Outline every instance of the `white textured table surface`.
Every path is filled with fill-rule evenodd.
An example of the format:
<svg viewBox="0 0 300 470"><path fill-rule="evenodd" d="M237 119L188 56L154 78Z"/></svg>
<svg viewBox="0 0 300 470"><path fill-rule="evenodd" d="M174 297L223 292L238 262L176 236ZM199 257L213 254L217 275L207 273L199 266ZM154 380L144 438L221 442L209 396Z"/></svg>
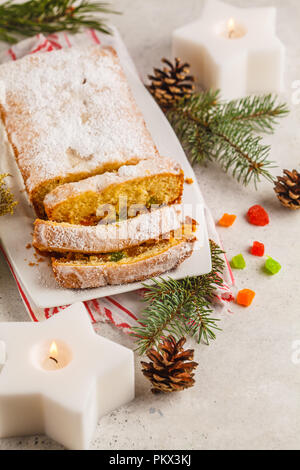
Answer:
<svg viewBox="0 0 300 470"><path fill-rule="evenodd" d="M262 261L246 254L248 264L245 271L236 273L237 288L251 288L258 293L253 306L246 310L233 305L234 314L222 318L222 331L210 347L196 346L196 359L199 363L196 386L191 390L170 396L155 397L150 393L148 384L140 372L139 357L136 358L137 381L136 398L131 404L105 417L99 425L92 445L94 449L299 449L300 417L300 365L294 365L291 358L293 341L300 340L300 310L299 306L300 256L299 251L300 213L289 212L279 205L270 184L261 183L257 192L251 187L245 189L214 165L195 168L202 190L216 220L225 212L237 214L239 219L231 229L221 229L220 233L229 256L246 251L253 240L264 241L269 254L282 263L283 269L276 277L270 277L261 272ZM194 19L201 12L202 0L114 0L113 5L125 14L114 19L142 76L151 71L153 65L158 65L162 56L170 56L170 38L173 29ZM237 0L230 3L240 6L278 6L278 34L287 47L288 60L286 74L287 91L284 97L290 104L291 113L282 123L275 136L267 139L272 145L272 159L277 161L280 168L273 172L279 175L282 168L300 168L300 105L291 105L293 81L300 80L300 5L299 0ZM3 258L0 256L0 321L29 321L12 277ZM0 449L61 449L58 444L43 436L0 440ZM244 216L250 206L257 203L264 205L270 214L272 224L262 229L250 226ZM99 325L100 333L131 348L133 344L128 337L108 325Z"/></svg>

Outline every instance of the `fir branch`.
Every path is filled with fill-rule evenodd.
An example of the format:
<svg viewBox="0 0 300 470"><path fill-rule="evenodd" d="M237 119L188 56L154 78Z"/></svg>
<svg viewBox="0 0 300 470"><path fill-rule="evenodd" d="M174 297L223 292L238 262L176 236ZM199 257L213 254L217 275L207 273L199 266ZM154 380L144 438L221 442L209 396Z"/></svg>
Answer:
<svg viewBox="0 0 300 470"><path fill-rule="evenodd" d="M183 336L189 335L196 338L199 344L202 339L206 344L215 339L215 331L219 330L217 323L219 320L212 317L212 301L215 285L222 285L223 281L221 275L224 268L223 253L215 243L211 241L212 271L208 274L203 276L187 278L177 281L170 278L166 280L162 279L157 280L153 280L153 285L144 284L147 289L144 300L148 303L143 313L140 326L133 328L133 334L137 339L137 349L141 355L149 349L153 347L157 347L162 337L170 334L179 339Z"/></svg>
<svg viewBox="0 0 300 470"><path fill-rule="evenodd" d="M182 100L176 103L168 113L168 117L183 145L188 152L192 161L201 163L207 160L218 160L225 171L231 170L234 177L245 185L253 181L255 185L262 177L273 182L273 178L269 170L275 165L269 160L270 146L262 145L262 138L256 135L255 132L274 132L278 119L284 117L288 112L286 105L277 103L277 98L271 95L249 97L225 103L219 100L219 92L210 92L194 94L191 98Z"/></svg>
<svg viewBox="0 0 300 470"><path fill-rule="evenodd" d="M261 96L249 96L239 100L235 100L225 103L219 107L215 117L220 122L224 121L235 122L237 121L245 125L249 126L252 130L257 132L274 133L277 124L279 119L285 117L289 112L286 104L282 103L283 104L278 103L277 97L271 94Z"/></svg>
<svg viewBox="0 0 300 470"><path fill-rule="evenodd" d="M18 203L14 201L14 197L10 191L7 187L5 182L5 178L10 175L6 174L0 174L0 216L2 216L8 214L13 214L14 207Z"/></svg>
<svg viewBox="0 0 300 470"><path fill-rule="evenodd" d="M12 43L17 42L21 36L29 37L39 33L52 33L62 31L67 31L71 33L76 33L82 28L92 28L108 34L112 33L104 20L93 15L96 13L106 14L111 13L119 13L110 9L110 4L103 2L90 3L89 1L85 0L78 1L74 0L29 0L21 4L17 4L12 0L8 0L0 5L0 40Z"/></svg>
<svg viewBox="0 0 300 470"><path fill-rule="evenodd" d="M268 160L270 147L261 144L262 138L251 134L246 126L223 122L222 124L212 125L211 128L214 135L214 147L212 151L212 155L221 165L226 173L231 168L233 177L245 185L249 184L253 179L255 187L262 176L272 182L273 178L268 170L275 166L272 162Z"/></svg>

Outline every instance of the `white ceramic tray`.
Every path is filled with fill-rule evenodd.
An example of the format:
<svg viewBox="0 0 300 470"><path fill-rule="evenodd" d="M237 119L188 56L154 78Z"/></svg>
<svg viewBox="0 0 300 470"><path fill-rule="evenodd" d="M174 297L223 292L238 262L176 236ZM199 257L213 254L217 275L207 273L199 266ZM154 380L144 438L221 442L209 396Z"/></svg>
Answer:
<svg viewBox="0 0 300 470"><path fill-rule="evenodd" d="M118 286L112 286L83 290L68 290L57 287L50 265L47 260L38 263L35 257L33 248L27 249L26 246L32 242L33 223L35 216L31 207L29 206L22 179L14 160L3 126L0 128L0 139L1 170L10 173L13 177L9 183L19 203L13 217L9 215L1 218L0 225L0 234L2 245L12 266L20 280L37 307L44 308L71 304L78 301L84 301L135 290L142 287L142 283L134 283ZM187 178L191 178L196 182L191 185L185 185L183 203L190 206L189 214L199 221L199 226L197 234L198 242L192 257L184 262L177 270L172 272L172 278L179 279L188 276L203 275L211 270L211 262L209 244L204 212L203 201L194 173L174 132L163 113L148 92L142 83L121 40L117 37L114 43L136 100L143 114L148 127L161 155L168 156L178 161L181 165ZM169 273L161 277L169 277ZM31 267L30 263L37 263Z"/></svg>

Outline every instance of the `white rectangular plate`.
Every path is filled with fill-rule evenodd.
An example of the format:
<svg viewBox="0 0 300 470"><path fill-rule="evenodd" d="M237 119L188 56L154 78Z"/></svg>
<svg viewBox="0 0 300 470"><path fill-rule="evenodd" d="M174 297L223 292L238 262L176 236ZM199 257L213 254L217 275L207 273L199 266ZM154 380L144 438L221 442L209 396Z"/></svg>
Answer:
<svg viewBox="0 0 300 470"><path fill-rule="evenodd" d="M95 289L79 290L71 290L59 288L55 281L50 264L46 258L44 262L38 262L33 248L26 248L32 241L33 223L35 215L28 202L23 183L6 137L5 131L2 125L0 139L1 165L3 171L10 173L13 177L10 181L10 185L19 203L13 216L9 215L1 218L0 227L0 234L3 247L14 270L37 307L44 308L71 304L78 301L85 301L97 298L114 295L142 288L142 283L133 283L124 285L103 287ZM185 185L183 203L190 206L190 214L200 223L197 235L198 241L196 248L191 258L187 260L176 270L171 273L172 278L179 279L189 276L196 276L204 274L211 270L211 262L208 236L204 212L203 199L196 181L196 177L174 132L163 113L143 85L136 72L126 50L118 35L113 45L117 50L123 67L136 100L161 155L171 157L180 163L185 173L185 177L194 179L195 183L191 185ZM169 277L168 273L161 277Z"/></svg>

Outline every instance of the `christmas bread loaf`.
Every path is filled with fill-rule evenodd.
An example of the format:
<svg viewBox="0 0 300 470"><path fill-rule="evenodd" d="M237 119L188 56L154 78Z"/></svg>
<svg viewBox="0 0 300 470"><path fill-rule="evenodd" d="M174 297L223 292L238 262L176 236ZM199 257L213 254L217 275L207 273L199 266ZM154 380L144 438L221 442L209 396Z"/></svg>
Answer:
<svg viewBox="0 0 300 470"><path fill-rule="evenodd" d="M149 212L143 213L130 219L108 224L93 226L87 226L64 223L59 223L37 219L34 225L33 245L40 251L47 252L67 253L71 252L78 253L91 254L115 252L143 244L149 240L156 240L162 235L179 229L182 222L182 211L181 207L177 205L167 206Z"/></svg>
<svg viewBox="0 0 300 470"><path fill-rule="evenodd" d="M194 247L195 237L191 234L177 234L177 236L172 232L169 239L162 238L156 241L150 241L136 247L129 248L118 252L106 254L92 255L92 256L81 254L71 253L62 257L52 257L52 263L53 271L56 279L59 285L65 288L91 288L102 287L108 285L119 285L147 279L157 276L167 271L174 269L191 255Z"/></svg>
<svg viewBox="0 0 300 470"><path fill-rule="evenodd" d="M158 157L157 150L147 129L143 118L137 107L116 53L112 48L94 46L88 48L74 47L51 52L29 55L19 60L1 65L0 70L0 106L2 118L29 196L38 216L44 218L45 214L43 203L45 195L59 185L115 170L124 165L135 164L144 159Z"/></svg>
<svg viewBox="0 0 300 470"><path fill-rule="evenodd" d="M183 222L182 213L176 204L180 202L183 193L184 175L179 164L167 158L160 157L135 102L116 53L113 49L94 46L89 48L74 47L52 52L35 54L0 66L0 112L30 199L39 218L35 223L33 244L38 250L52 252L52 268L58 284L65 288L91 288L114 284L121 284L148 279L175 268L192 254L195 240L192 223ZM125 221L123 211L126 206Z"/></svg>
<svg viewBox="0 0 300 470"><path fill-rule="evenodd" d="M136 165L123 166L116 172L109 172L79 181L75 183L69 183L57 187L46 196L44 202L46 212L49 219L58 222L67 222L73 224L83 224L90 225L98 223L109 211L115 211L118 216L121 209L120 204L126 204L128 217L135 216L140 209L154 205L171 204L180 202L183 190L184 176L180 165L169 159L163 158L161 159L151 159L142 161Z"/></svg>

